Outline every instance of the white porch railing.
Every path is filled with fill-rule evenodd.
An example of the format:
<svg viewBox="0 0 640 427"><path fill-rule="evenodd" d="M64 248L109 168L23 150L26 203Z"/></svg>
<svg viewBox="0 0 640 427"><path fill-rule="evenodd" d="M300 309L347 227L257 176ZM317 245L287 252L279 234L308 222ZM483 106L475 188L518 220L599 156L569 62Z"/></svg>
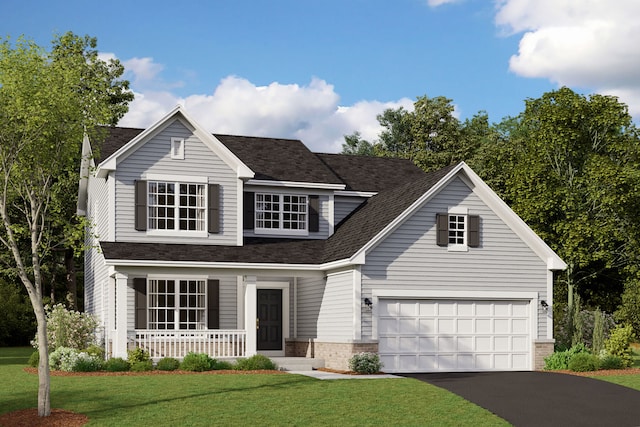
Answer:
<svg viewBox="0 0 640 427"><path fill-rule="evenodd" d="M188 352L205 353L213 358L230 358L245 357L246 351L246 332L242 330L135 330L133 344L148 351L152 359L159 359L164 357L183 358Z"/></svg>

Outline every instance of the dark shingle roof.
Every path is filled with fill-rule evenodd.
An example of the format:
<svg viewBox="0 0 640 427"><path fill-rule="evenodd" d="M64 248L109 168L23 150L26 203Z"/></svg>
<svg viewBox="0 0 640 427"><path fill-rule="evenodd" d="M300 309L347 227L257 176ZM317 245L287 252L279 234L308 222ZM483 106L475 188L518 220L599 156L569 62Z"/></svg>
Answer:
<svg viewBox="0 0 640 427"><path fill-rule="evenodd" d="M144 129L116 127L109 127L107 128L102 128L108 131L103 143L99 147L97 155L95 159L96 163L99 163L102 159L106 159L127 143L143 132Z"/></svg>
<svg viewBox="0 0 640 427"><path fill-rule="evenodd" d="M424 177L425 173L411 161L406 159L336 154L316 154L347 186L346 190L379 192L407 182L411 182Z"/></svg>
<svg viewBox="0 0 640 427"><path fill-rule="evenodd" d="M341 180L313 153L299 140L237 136L215 134L214 136L228 148L252 170L256 173L255 178L263 180L324 183L331 184L344 184Z"/></svg>

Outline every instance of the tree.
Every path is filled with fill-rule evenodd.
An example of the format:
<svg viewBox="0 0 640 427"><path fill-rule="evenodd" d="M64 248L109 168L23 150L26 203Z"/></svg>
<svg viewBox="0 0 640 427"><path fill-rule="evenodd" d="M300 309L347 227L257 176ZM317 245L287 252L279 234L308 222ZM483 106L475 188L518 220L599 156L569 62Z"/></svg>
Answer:
<svg viewBox="0 0 640 427"><path fill-rule="evenodd" d="M39 355L38 415L50 416L49 370L45 312L43 302L43 261L58 242L56 227L63 223L68 212L62 208L75 195L67 193L69 182L78 182L80 144L85 134L96 136L100 125L113 125L127 112L127 104L133 97L127 81L119 79L124 70L117 60L103 61L98 58L96 39L67 33L54 38L51 51L47 52L33 42L22 37L13 45L10 39L3 40L0 49L0 241L8 250L12 259L10 267L25 287L36 317Z"/></svg>
<svg viewBox="0 0 640 427"><path fill-rule="evenodd" d="M342 146L342 154L359 155L374 156L374 146L369 142L363 139L358 131L357 131L350 135L345 135L345 142Z"/></svg>

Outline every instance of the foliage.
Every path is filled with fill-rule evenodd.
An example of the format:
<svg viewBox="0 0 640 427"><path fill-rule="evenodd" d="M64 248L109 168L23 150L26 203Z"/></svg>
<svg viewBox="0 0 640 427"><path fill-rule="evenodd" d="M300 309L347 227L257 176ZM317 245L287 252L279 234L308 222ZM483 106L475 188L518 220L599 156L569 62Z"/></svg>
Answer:
<svg viewBox="0 0 640 427"><path fill-rule="evenodd" d="M263 355L257 354L247 358L242 358L238 359L234 367L235 370L240 370L244 371L249 370L273 370L278 369L276 365L271 359Z"/></svg>
<svg viewBox="0 0 640 427"><path fill-rule="evenodd" d="M102 365L100 360L95 357L74 348L64 347L59 347L49 354L49 362L51 369L70 372L76 371L87 372L95 371L101 369Z"/></svg>
<svg viewBox="0 0 640 427"><path fill-rule="evenodd" d="M95 330L98 324L97 319L90 314L69 310L62 304L57 304L52 307L46 306L45 308L47 320L47 340L51 351L61 347L67 347L79 350L87 348L93 342ZM37 337L31 342L37 349Z"/></svg>
<svg viewBox="0 0 640 427"><path fill-rule="evenodd" d="M39 363L39 353L38 351L34 351L29 358L28 365L28 366L33 367L37 367Z"/></svg>
<svg viewBox="0 0 640 427"><path fill-rule="evenodd" d="M640 337L640 278L638 272L634 272L632 276L627 279L622 296L622 302L616 314L616 318L621 322L631 325L634 331L636 337Z"/></svg>
<svg viewBox="0 0 640 427"><path fill-rule="evenodd" d="M621 326L623 325L619 325L613 330L612 330L609 337L605 343L605 348L608 353L614 356L617 356L621 358L624 367L630 367L633 363L633 359L631 347L630 345L634 337L633 328L629 325Z"/></svg>
<svg viewBox="0 0 640 427"><path fill-rule="evenodd" d="M154 368L152 360L147 360L143 361L135 360L137 361L132 361L130 364L130 371L135 372L145 372L153 370Z"/></svg>
<svg viewBox="0 0 640 427"><path fill-rule="evenodd" d="M156 369L163 371L172 371L176 370L180 367L180 363L177 359L169 357L166 357L159 360L156 366Z"/></svg>
<svg viewBox="0 0 640 427"><path fill-rule="evenodd" d="M600 369L605 370L611 370L620 369L624 368L624 364L621 357L608 354L605 354L600 360Z"/></svg>
<svg viewBox="0 0 640 427"><path fill-rule="evenodd" d="M35 319L32 307L25 292L20 290L14 283L8 283L0 279L0 346L29 345L29 337L35 335Z"/></svg>
<svg viewBox="0 0 640 427"><path fill-rule="evenodd" d="M94 355L91 355L85 352L80 352L78 357L73 368L73 372L91 372L100 371L102 368L103 360L99 358Z"/></svg>
<svg viewBox="0 0 640 427"><path fill-rule="evenodd" d="M204 353L196 353L190 352L184 357L180 367L182 370L199 372L211 370L214 362L214 360Z"/></svg>
<svg viewBox="0 0 640 427"><path fill-rule="evenodd" d="M353 355L349 360L348 365L350 370L362 374L372 374L376 373L380 371L383 365L379 358L378 353L362 352Z"/></svg>
<svg viewBox="0 0 640 427"><path fill-rule="evenodd" d="M598 369L600 361L598 357L590 353L578 353L573 356L569 361L568 365L568 369L575 372L583 372L594 371Z"/></svg>
<svg viewBox="0 0 640 427"><path fill-rule="evenodd" d="M128 356L127 358L128 362L132 364L135 362L146 362L150 360L150 356L149 352L144 349L140 347L137 347L132 350L127 351Z"/></svg>
<svg viewBox="0 0 640 427"><path fill-rule="evenodd" d="M583 342L584 327L581 314L581 299L579 295L575 295L573 300L573 304L569 306L571 312L573 332L572 337L572 346L576 345Z"/></svg>
<svg viewBox="0 0 640 427"><path fill-rule="evenodd" d="M571 328L573 323L570 320L574 317L569 315L569 308L567 304L557 302L554 306L554 337L557 341L555 346L557 350L565 350L571 347L572 338L574 333ZM585 344L588 348L594 349L593 341L595 330L595 319L596 315L594 310L581 310L580 314L582 325L582 335L580 341ZM604 340L608 337L610 330L616 326L612 315L607 313L601 312L602 316ZM593 354L598 354L598 351L593 350Z"/></svg>
<svg viewBox="0 0 640 427"><path fill-rule="evenodd" d="M588 350L584 344L580 343L580 344L573 346L567 350L561 351L557 351L553 353L545 358L545 363L544 370L564 370L569 369L569 364L571 360L574 356L578 354L585 353L590 354Z"/></svg>
<svg viewBox="0 0 640 427"><path fill-rule="evenodd" d="M109 358L103 365L103 370L110 372L124 372L129 371L131 366L129 362L119 357L115 357L113 358Z"/></svg>
<svg viewBox="0 0 640 427"><path fill-rule="evenodd" d="M211 367L212 370L231 370L235 369L235 366L231 362L222 360L214 359L213 363Z"/></svg>
<svg viewBox="0 0 640 427"><path fill-rule="evenodd" d="M357 155L363 155L372 156L375 154L374 151L373 144L363 139L362 138L360 133L357 131L352 134L345 136L345 142L342 146L342 154Z"/></svg>
<svg viewBox="0 0 640 427"><path fill-rule="evenodd" d="M83 350L86 353L97 358L97 359L104 360L105 356L105 352L104 348L95 344L90 345L90 346Z"/></svg>
<svg viewBox="0 0 640 427"><path fill-rule="evenodd" d="M593 325L592 342L591 349L594 354L600 354L604 348L604 344L606 337L604 327L604 314L600 309L596 309L593 313L594 321Z"/></svg>

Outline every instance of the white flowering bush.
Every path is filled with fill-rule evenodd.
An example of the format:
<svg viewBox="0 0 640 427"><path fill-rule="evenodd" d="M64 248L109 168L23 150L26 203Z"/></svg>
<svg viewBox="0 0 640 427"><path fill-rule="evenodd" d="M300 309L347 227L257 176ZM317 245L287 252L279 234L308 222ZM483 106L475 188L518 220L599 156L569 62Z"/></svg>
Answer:
<svg viewBox="0 0 640 427"><path fill-rule="evenodd" d="M49 359L50 369L69 372L87 372L96 371L101 369L101 361L96 357L73 348L65 347L59 347L51 353L50 352Z"/></svg>
<svg viewBox="0 0 640 427"><path fill-rule="evenodd" d="M61 347L65 347L80 350L87 348L94 341L94 335L98 322L93 315L67 309L63 304L57 304L52 307L47 305L45 308L47 316L47 337L50 350L55 350ZM31 344L38 349L37 338Z"/></svg>
<svg viewBox="0 0 640 427"><path fill-rule="evenodd" d="M373 374L379 372L383 365L379 358L378 354L374 353L366 352L362 352L352 356L349 361L349 369L357 373L364 374Z"/></svg>

